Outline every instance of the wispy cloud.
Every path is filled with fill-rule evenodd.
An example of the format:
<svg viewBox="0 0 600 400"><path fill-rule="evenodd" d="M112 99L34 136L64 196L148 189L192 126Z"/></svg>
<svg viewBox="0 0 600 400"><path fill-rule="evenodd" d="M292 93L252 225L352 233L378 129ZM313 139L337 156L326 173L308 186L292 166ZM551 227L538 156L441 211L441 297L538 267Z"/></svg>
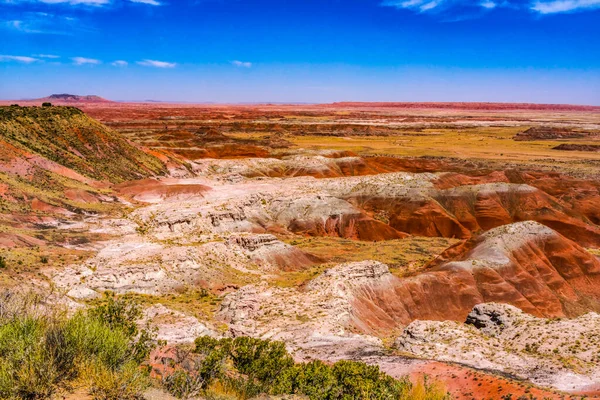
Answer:
<svg viewBox="0 0 600 400"><path fill-rule="evenodd" d="M36 58L27 56L26 56L4 55L0 55L0 62L19 62L28 64L36 62L41 60Z"/></svg>
<svg viewBox="0 0 600 400"><path fill-rule="evenodd" d="M112 0L36 0L39 2L47 4L61 4L78 5L101 6L110 4Z"/></svg>
<svg viewBox="0 0 600 400"><path fill-rule="evenodd" d="M566 13L583 11L600 8L600 0L554 0L550 1L535 1L531 7L532 10L542 14L547 14Z"/></svg>
<svg viewBox="0 0 600 400"><path fill-rule="evenodd" d="M40 12L24 12L17 14L13 14L14 19L8 19L0 22L0 28L4 28L26 34L40 34L63 35L67 35L77 31L88 30L82 26L77 18L66 15L57 15L52 13Z"/></svg>
<svg viewBox="0 0 600 400"><path fill-rule="evenodd" d="M35 54L34 56L36 57L50 59L56 59L60 58L60 56L51 54Z"/></svg>
<svg viewBox="0 0 600 400"><path fill-rule="evenodd" d="M237 67L247 68L251 68L252 67L252 63L250 62L244 62L237 60L235 60L231 62L231 64Z"/></svg>
<svg viewBox="0 0 600 400"><path fill-rule="evenodd" d="M448 4L453 2L446 0L387 0L382 3L383 6L387 6L402 9L407 9L420 12L426 12L438 9L442 6L447 6L451 4Z"/></svg>
<svg viewBox="0 0 600 400"><path fill-rule="evenodd" d="M146 5L158 6L162 5L162 3L158 1L154 0L129 0L130 2L135 3L148 4Z"/></svg>
<svg viewBox="0 0 600 400"><path fill-rule="evenodd" d="M151 6L161 6L165 4L162 0L0 0L0 4L12 4L33 3L52 4L67 6L77 6L102 9L103 8L113 6L124 3L130 3L145 4Z"/></svg>
<svg viewBox="0 0 600 400"><path fill-rule="evenodd" d="M66 5L101 8L107 6L115 5L119 3L127 2L157 6L163 5L164 3L158 0L0 0L4 4L36 3L40 3L52 5Z"/></svg>
<svg viewBox="0 0 600 400"><path fill-rule="evenodd" d="M72 57L71 59L75 65L96 65L101 63L101 61L96 59L81 57Z"/></svg>
<svg viewBox="0 0 600 400"><path fill-rule="evenodd" d="M44 33L43 30L36 27L32 24L28 22L21 20L9 20L3 22L3 26L6 28L24 33Z"/></svg>
<svg viewBox="0 0 600 400"><path fill-rule="evenodd" d="M128 66L128 62L127 62L123 60L117 60L113 62L112 61L111 65L119 67L124 67Z"/></svg>
<svg viewBox="0 0 600 400"><path fill-rule="evenodd" d="M176 65L176 63L172 63L163 61L152 60L146 59L142 61L138 61L137 64L144 66L160 68L174 68Z"/></svg>
<svg viewBox="0 0 600 400"><path fill-rule="evenodd" d="M590 10L600 8L600 0L505 0L501 1L489 0L482 0L479 2L468 0L385 0L380 4L383 6L409 10L419 13L441 14L445 16L463 13L467 10L479 10L481 16L486 11L490 11L497 8L508 8L542 14L547 14L566 13ZM458 18L450 20L461 20L464 18Z"/></svg>

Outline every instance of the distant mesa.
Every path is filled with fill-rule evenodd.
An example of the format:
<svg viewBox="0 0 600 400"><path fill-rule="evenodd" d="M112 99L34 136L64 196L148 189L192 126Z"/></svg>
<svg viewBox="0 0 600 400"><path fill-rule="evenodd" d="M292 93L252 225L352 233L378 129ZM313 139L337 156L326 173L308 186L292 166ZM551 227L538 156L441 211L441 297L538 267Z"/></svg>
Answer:
<svg viewBox="0 0 600 400"><path fill-rule="evenodd" d="M519 141L549 140L564 139L570 139L590 137L594 135L590 133L576 131L569 128L540 126L538 127L533 127L521 132L514 136L514 140Z"/></svg>
<svg viewBox="0 0 600 400"><path fill-rule="evenodd" d="M113 103L113 101L105 99L99 96L95 95L83 95L85 96L70 94L53 94L48 97L37 99L37 101L51 102L64 103Z"/></svg>
<svg viewBox="0 0 600 400"><path fill-rule="evenodd" d="M588 144L576 144L564 143L552 148L553 150L572 151L585 151L600 152L600 145Z"/></svg>

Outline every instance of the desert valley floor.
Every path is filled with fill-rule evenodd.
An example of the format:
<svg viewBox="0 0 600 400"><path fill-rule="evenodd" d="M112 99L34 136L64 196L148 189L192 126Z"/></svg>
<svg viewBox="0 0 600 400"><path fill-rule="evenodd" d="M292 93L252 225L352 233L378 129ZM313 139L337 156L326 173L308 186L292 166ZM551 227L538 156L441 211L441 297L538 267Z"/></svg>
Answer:
<svg viewBox="0 0 600 400"><path fill-rule="evenodd" d="M600 396L600 107L459 103L345 103L322 105L200 105L95 101L70 103L52 99L53 107L39 107L40 101L0 106L0 206L1 286L3 291L37 291L72 310L96 303L106 291L138 301L144 308L144 320L154 325L167 346L153 353L155 361L169 355L169 347L192 342L197 336L244 336L283 341L298 361L351 359L377 365L390 376L439 380L456 399L564 399Z"/></svg>

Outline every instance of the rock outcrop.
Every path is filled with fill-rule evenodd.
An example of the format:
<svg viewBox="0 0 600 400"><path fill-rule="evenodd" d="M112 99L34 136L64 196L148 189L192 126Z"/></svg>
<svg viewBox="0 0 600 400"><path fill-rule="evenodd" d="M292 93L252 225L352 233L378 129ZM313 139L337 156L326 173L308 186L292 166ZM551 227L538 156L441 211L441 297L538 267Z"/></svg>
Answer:
<svg viewBox="0 0 600 400"><path fill-rule="evenodd" d="M600 315L591 312L574 319L546 319L533 317L510 305L493 303L478 304L469 314L464 324L459 322L415 321L407 326L395 343L397 349L420 357L463 364L479 369L495 371L532 381L536 384L567 391L583 391L600 381L600 369L597 339L600 334Z"/></svg>
<svg viewBox="0 0 600 400"><path fill-rule="evenodd" d="M597 289L600 284L600 260L560 234L538 223L532 222L522 222L493 229L479 238L460 243L450 248L424 271L413 277L391 280L384 286L355 297L353 310L356 316L364 325L376 330L381 328L390 329L400 324L406 324L416 319L445 320L463 321L474 305L487 302L499 302L512 304L533 315L547 317L576 316L590 310L600 310L600 294Z"/></svg>

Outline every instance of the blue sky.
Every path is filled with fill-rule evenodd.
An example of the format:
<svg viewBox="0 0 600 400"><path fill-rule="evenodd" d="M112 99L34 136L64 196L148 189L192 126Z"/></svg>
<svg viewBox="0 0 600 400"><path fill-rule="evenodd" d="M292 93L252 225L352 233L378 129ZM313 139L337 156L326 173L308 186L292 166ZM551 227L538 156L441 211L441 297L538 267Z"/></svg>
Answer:
<svg viewBox="0 0 600 400"><path fill-rule="evenodd" d="M491 101L589 104L600 105L600 0L159 0L0 0L0 99L36 98L56 93L96 94L115 100L149 100L215 102L241 102L422 101Z"/></svg>

